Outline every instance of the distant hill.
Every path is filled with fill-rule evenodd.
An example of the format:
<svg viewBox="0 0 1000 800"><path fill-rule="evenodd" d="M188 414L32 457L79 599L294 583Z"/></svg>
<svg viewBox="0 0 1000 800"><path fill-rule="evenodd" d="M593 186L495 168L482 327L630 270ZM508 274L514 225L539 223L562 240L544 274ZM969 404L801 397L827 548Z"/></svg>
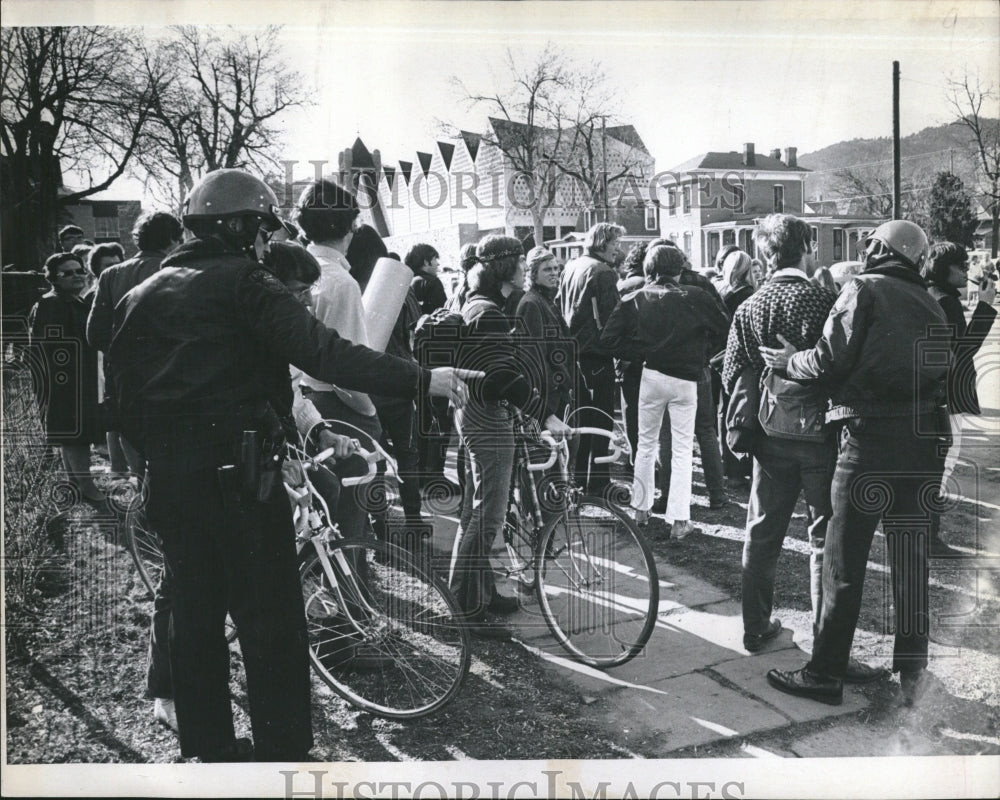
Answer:
<svg viewBox="0 0 1000 800"><path fill-rule="evenodd" d="M891 186L892 164L892 146L890 136L839 142L812 153L799 155L798 163L814 172L806 177L806 197L810 199L834 199L858 194L858 190L836 175L836 171L850 168L870 183ZM927 128L901 139L901 171L904 184L908 181L918 187L928 185L936 172L952 170L962 178L968 188L973 189L975 178L975 165L971 135L966 127L959 125L942 125ZM989 120L990 125L1000 124L997 120Z"/></svg>

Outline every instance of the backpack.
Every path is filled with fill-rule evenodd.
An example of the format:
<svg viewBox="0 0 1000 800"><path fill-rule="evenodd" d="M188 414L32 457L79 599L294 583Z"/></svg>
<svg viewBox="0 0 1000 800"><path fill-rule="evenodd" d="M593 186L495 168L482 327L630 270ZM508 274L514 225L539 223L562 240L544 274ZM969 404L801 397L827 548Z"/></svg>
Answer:
<svg viewBox="0 0 1000 800"><path fill-rule="evenodd" d="M438 367L457 367L458 363L459 343L468 340L469 328L461 312L442 307L428 314L422 315L415 325L413 337L413 353L420 366L431 369ZM466 304L463 311L489 306L498 307L492 301L482 298Z"/></svg>
<svg viewBox="0 0 1000 800"><path fill-rule="evenodd" d="M827 437L825 426L826 400L814 387L791 380L769 372L761 385L758 418L761 426L767 435L775 438L808 442L824 442Z"/></svg>

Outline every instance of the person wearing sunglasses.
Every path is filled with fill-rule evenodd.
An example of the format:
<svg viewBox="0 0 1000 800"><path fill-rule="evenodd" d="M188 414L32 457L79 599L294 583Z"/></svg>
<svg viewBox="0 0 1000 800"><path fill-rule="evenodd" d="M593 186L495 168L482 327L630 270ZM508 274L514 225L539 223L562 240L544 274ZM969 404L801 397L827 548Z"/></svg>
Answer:
<svg viewBox="0 0 1000 800"><path fill-rule="evenodd" d="M52 289L40 298L31 313L30 340L38 355L38 369L33 371L35 393L44 424L47 444L59 447L66 472L82 501L102 509L106 498L94 482L90 472L90 446L99 442L103 435L98 400L97 352L87 344L86 325L92 296L84 293L87 286L87 270L78 256L64 252L51 255L45 262L45 276Z"/></svg>

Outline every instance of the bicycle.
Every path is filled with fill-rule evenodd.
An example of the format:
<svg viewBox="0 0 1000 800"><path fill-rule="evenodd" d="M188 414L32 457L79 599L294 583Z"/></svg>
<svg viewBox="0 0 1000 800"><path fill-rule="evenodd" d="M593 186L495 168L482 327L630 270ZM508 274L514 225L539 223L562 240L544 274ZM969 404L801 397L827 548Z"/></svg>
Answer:
<svg viewBox="0 0 1000 800"><path fill-rule="evenodd" d="M310 662L314 672L330 688L354 706L390 719L411 719L431 714L449 702L459 691L471 664L471 638L451 592L403 549L376 539L350 540L342 538L325 501L308 474L324 468L333 451L329 449L310 457L302 446L288 445L288 454L302 466L301 485L283 485L295 507L293 515L307 625ZM126 544L146 587L153 593L164 566L159 537L146 524L141 496L128 505L124 527ZM392 460L375 442L373 451L359 449L357 454L367 465L366 475L338 479L341 485L349 486L372 482L377 473L377 462ZM228 622L228 641L236 639L236 627Z"/></svg>
<svg viewBox="0 0 1000 800"><path fill-rule="evenodd" d="M556 441L548 432L533 432L523 416L515 413L515 459L508 512L502 534L508 558L505 574L513 580L522 594L534 594L551 635L578 661L601 670L622 665L642 652L654 629L659 605L659 578L651 551L628 513L604 498L586 495L569 478L567 440ZM609 463L621 455L613 433L599 428L571 428L572 435L593 434L610 438L612 453L595 461ZM546 461L530 460L542 444L549 450ZM545 474L536 484L535 473Z"/></svg>
<svg viewBox="0 0 1000 800"><path fill-rule="evenodd" d="M471 664L471 638L451 591L402 548L377 539L345 540L333 520L328 505L308 475L321 468L333 451L327 450L310 457L302 448L292 447L291 451L303 467L303 485L285 488L296 507L294 516L311 662L315 672L330 688L357 707L390 719L411 719L431 714L447 704L459 691ZM376 476L376 463L382 459L391 465L391 458L374 442L374 451L357 451L369 467L365 475L339 479L343 486L370 483Z"/></svg>

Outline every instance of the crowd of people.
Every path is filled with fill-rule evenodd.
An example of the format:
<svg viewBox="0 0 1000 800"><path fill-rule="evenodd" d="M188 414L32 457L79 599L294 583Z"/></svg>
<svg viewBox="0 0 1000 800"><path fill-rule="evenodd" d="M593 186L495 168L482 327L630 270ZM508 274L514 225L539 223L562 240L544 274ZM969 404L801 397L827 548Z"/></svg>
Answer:
<svg viewBox="0 0 1000 800"><path fill-rule="evenodd" d="M289 505L280 484L282 442L301 439L349 465L359 437L382 443L398 459L402 524L390 525L387 504L331 478L316 478L345 537L426 536L435 522L423 514L421 490L459 494L461 506L448 580L475 636L509 639L504 617L518 610L518 600L498 592L489 558L507 511L518 413L571 444L573 478L586 492L629 503L639 526L662 514L667 537L676 543L700 531L690 519L695 445L712 509L728 504L727 484L750 491L742 571L743 646L758 653L783 630L772 614L780 551L800 494L807 504L814 650L801 670L767 673L776 689L829 703L841 702L843 682L872 682L884 672L849 657L872 536L881 521L890 557L897 633L894 661L908 701L917 696L927 662L928 557L958 554L940 539L940 512L922 505L927 484L940 496L950 491L965 416L979 413L973 359L993 323L994 284L984 280L968 324L959 297L969 274L966 250L950 242L933 244L913 222L891 221L872 232L857 274L834 275L817 266L809 226L792 215L768 215L755 230L756 258L731 245L720 251L711 269L698 272L672 238L641 242L625 253L622 226L601 222L588 230L582 254L564 265L548 249L495 233L443 257L461 268L461 281L450 296L438 275L443 256L429 243L415 244L401 260L360 217L356 197L331 179L314 180L301 194L290 222L279 216L277 198L261 180L238 170L218 170L195 184L180 219L162 211L144 215L132 231L139 253L126 261L120 245L87 245L79 228L64 228L44 271L51 288L32 311L31 337L46 365L36 387L49 444L57 446L83 500L103 509L104 496L90 474L90 446L105 442L114 476L144 481L150 522L162 539L167 569L154 603L147 691L158 719L178 730L182 756L206 760L305 760L312 744L306 632ZM404 262L413 275L384 353L370 348L364 294L382 257ZM237 627L246 669L253 742L235 739L228 687L227 612ZM462 334L449 367L422 363L413 338L424 319L460 316ZM609 466L594 462L607 453L607 438L573 434L573 427L612 428L620 408L633 458L623 468L632 485L616 486ZM458 483L444 478L445 454L453 431L458 441ZM858 501L876 478L889 488L883 504ZM951 355L921 358L926 347Z"/></svg>

